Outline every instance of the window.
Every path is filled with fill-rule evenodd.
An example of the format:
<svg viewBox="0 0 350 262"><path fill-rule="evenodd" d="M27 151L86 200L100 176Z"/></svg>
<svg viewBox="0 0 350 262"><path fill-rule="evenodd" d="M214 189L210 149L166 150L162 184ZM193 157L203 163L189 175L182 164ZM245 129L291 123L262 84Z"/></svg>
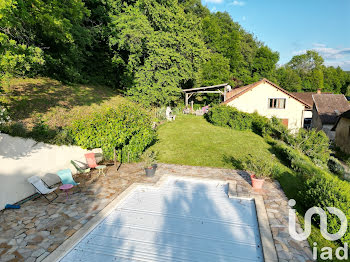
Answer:
<svg viewBox="0 0 350 262"><path fill-rule="evenodd" d="M270 98L269 101L269 108L280 109L285 109L286 101L286 99L284 98Z"/></svg>

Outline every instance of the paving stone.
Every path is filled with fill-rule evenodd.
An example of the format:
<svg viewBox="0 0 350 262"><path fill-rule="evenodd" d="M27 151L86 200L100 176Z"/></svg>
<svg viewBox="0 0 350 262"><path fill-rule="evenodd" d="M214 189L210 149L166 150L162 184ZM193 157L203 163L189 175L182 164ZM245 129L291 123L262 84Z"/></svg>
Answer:
<svg viewBox="0 0 350 262"><path fill-rule="evenodd" d="M41 248L33 252L31 256L36 258L42 255L45 251L45 249Z"/></svg>
<svg viewBox="0 0 350 262"><path fill-rule="evenodd" d="M43 253L40 257L39 256L36 260L36 262L40 262L41 261L45 258L51 253L48 252Z"/></svg>

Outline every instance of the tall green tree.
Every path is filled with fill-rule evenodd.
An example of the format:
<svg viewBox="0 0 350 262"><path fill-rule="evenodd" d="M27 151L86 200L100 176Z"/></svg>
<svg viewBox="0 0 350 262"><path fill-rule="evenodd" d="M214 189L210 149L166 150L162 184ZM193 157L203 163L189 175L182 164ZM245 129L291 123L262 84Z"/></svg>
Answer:
<svg viewBox="0 0 350 262"><path fill-rule="evenodd" d="M294 70L289 67L279 67L281 68L277 69L276 74L277 81L280 86L288 91L293 92L298 92L302 91L302 82L300 77L298 73Z"/></svg>
<svg viewBox="0 0 350 262"><path fill-rule="evenodd" d="M134 100L149 105L162 105L176 102L181 97L181 89L192 87L199 81L201 65L209 54L201 37L200 22L198 18L191 13L186 13L177 0L163 1L139 0L133 5L126 5L122 12L113 22L115 29L115 36L110 38L110 42L114 47L116 51L114 57L114 61L124 68L124 75L127 80L124 84L127 89L127 93Z"/></svg>
<svg viewBox="0 0 350 262"><path fill-rule="evenodd" d="M216 85L222 83L229 82L231 74L230 69L229 60L222 55L218 53L215 53L211 55L210 59L203 64L202 70L202 74L201 85L206 86Z"/></svg>

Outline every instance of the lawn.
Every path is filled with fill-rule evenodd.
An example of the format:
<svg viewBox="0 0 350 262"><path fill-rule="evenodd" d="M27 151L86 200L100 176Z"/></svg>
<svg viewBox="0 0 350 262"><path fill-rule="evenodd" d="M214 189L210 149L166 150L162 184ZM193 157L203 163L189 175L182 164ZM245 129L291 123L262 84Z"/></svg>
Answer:
<svg viewBox="0 0 350 262"><path fill-rule="evenodd" d="M263 138L250 131L238 131L227 128L219 127L213 125L207 122L203 117L188 115L179 115L174 122L169 122L160 126L158 130L158 141L151 149L159 152L159 161L166 163L180 164L198 166L225 167L230 168L234 167L239 168L240 163L237 160L244 158L250 154L254 157L272 157L272 153L268 150L272 147L265 142Z"/></svg>
<svg viewBox="0 0 350 262"><path fill-rule="evenodd" d="M22 122L27 127L31 128L37 119L44 120L50 127L65 126L74 120L98 110L106 106L112 107L120 103L125 100L119 93L108 87L95 85L76 85L62 84L61 82L48 78L28 78L24 79L12 79L10 83L10 87L5 88L6 95L1 97L1 101L8 105L13 120Z"/></svg>

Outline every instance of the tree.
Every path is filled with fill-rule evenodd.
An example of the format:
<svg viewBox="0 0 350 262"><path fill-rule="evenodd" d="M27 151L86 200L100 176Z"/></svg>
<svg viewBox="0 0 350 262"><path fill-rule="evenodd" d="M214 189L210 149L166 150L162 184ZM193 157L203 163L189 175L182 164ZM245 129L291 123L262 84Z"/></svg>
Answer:
<svg viewBox="0 0 350 262"><path fill-rule="evenodd" d="M296 72L300 76L302 83L302 91L314 92L318 89L324 89L324 80L322 68L324 60L317 52L312 50L309 50L304 54L294 56L291 60L286 66L290 68Z"/></svg>
<svg viewBox="0 0 350 262"><path fill-rule="evenodd" d="M29 72L33 75L38 68L38 66L43 65L44 61L41 49L36 47L23 45L19 44L14 40L10 40L6 34L0 33L0 91L3 91L3 88L8 85L8 81L11 77L16 76L23 76Z"/></svg>
<svg viewBox="0 0 350 262"><path fill-rule="evenodd" d="M297 72L289 67L280 67L276 72L277 83L283 88L291 92L300 92L302 89L302 82L300 77Z"/></svg>
<svg viewBox="0 0 350 262"><path fill-rule="evenodd" d="M253 77L255 76L255 79L263 77L267 78L274 82L275 79L275 68L277 63L279 59L279 55L277 52L273 52L266 46L261 46L257 51L253 63L252 69Z"/></svg>
<svg viewBox="0 0 350 262"><path fill-rule="evenodd" d="M287 65L288 66L293 69L301 72L306 74L315 69L319 69L322 65L324 61L322 57L315 51L311 50L309 50L304 54L294 56L291 60Z"/></svg>
<svg viewBox="0 0 350 262"><path fill-rule="evenodd" d="M209 60L203 64L202 71L202 80L201 82L203 86L208 86L215 85L227 82L229 81L231 72L230 73L230 69L229 60L222 55L218 53L213 53L215 54L212 54Z"/></svg>
<svg viewBox="0 0 350 262"><path fill-rule="evenodd" d="M192 87L199 82L201 65L206 60L208 53L201 36L199 19L191 13L185 13L183 9L176 0L167 1L161 3L156 1L146 0L139 0L133 5L129 5L124 8L122 13L113 21L115 28L115 35L110 40L112 46L116 49L114 60L123 66L125 77L128 78L127 93L133 100L141 102L147 106L154 105L162 105L177 102L181 95L181 88L186 87Z"/></svg>

